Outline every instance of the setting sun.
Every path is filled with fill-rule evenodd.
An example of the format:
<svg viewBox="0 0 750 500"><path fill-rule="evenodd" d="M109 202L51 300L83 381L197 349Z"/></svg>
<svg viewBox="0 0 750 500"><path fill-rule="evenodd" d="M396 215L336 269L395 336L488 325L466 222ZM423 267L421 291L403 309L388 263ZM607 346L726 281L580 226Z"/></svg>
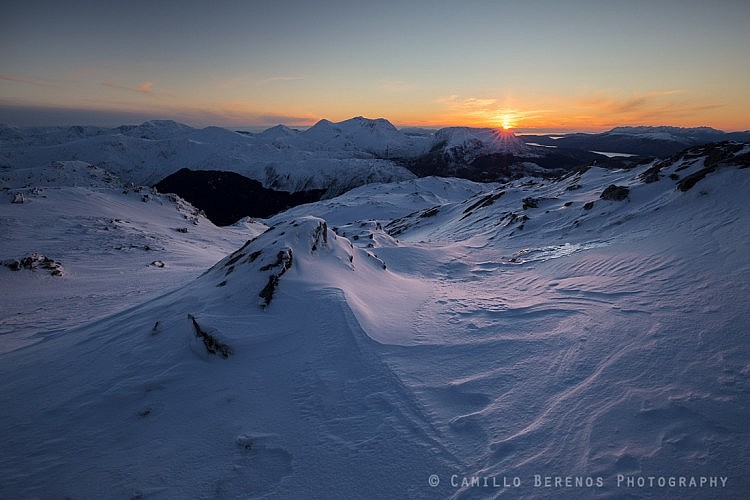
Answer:
<svg viewBox="0 0 750 500"><path fill-rule="evenodd" d="M510 113L503 113L498 116L497 119L499 121L500 127L504 130L508 130L512 129L516 127L515 118L514 114Z"/></svg>
<svg viewBox="0 0 750 500"><path fill-rule="evenodd" d="M501 117L501 127L505 130L507 130L513 128L513 126L511 120L509 116L505 115L505 116Z"/></svg>

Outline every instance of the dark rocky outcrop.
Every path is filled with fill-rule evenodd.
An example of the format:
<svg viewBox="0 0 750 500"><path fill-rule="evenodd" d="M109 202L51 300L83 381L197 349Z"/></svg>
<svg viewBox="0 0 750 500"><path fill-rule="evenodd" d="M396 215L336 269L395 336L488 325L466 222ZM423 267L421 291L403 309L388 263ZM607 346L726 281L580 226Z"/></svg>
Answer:
<svg viewBox="0 0 750 500"><path fill-rule="evenodd" d="M658 162L639 176L640 180L645 183L657 182L662 176L661 171L671 166L681 162L674 172L686 170L698 162L703 161L703 167L690 174L683 177L675 173L670 173L669 178L677 183L677 189L681 191L687 191L713 171L723 166L730 166L734 165L740 168L747 168L750 164L750 153L742 153L747 144L729 141L722 141L688 148Z"/></svg>
<svg viewBox="0 0 750 500"><path fill-rule="evenodd" d="M52 276L59 277L63 275L63 267L60 263L40 253L32 253L20 259L13 259L4 261L3 264L11 270L13 271L28 270L34 270L41 269L49 271Z"/></svg>
<svg viewBox="0 0 750 500"><path fill-rule="evenodd" d="M195 335L203 341L207 351L211 354L216 354L226 359L232 354L232 350L228 345L221 342L212 335L205 331L199 324L194 316L188 313L188 317L192 323L195 331Z"/></svg>
<svg viewBox="0 0 750 500"><path fill-rule="evenodd" d="M265 218L297 205L317 201L323 196L325 190L312 190L293 193L264 188L260 182L233 172L207 170L195 171L184 168L163 179L154 186L159 191L165 193L174 193L185 199L198 208L203 210L208 218L217 225L229 225L246 216Z"/></svg>
<svg viewBox="0 0 750 500"><path fill-rule="evenodd" d="M293 259L292 250L288 248L278 252L276 261L273 263L260 268L261 272L270 270L274 270L269 277L266 286L259 292L259 296L263 301L263 306L266 307L270 304L281 277L292 265Z"/></svg>
<svg viewBox="0 0 750 500"><path fill-rule="evenodd" d="M627 199L629 195L629 188L626 186L619 186L613 184L609 186L601 193L600 198L606 200L617 201L621 201Z"/></svg>

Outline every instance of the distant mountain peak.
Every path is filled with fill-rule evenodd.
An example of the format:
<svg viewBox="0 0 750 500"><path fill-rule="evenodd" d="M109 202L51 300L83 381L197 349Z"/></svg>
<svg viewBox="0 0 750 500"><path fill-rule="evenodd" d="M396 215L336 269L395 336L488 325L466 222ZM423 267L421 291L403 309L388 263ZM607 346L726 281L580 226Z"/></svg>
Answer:
<svg viewBox="0 0 750 500"><path fill-rule="evenodd" d="M459 153L469 161L473 158L482 155L498 153L509 153L518 154L528 152L528 146L511 131L488 128L450 127L438 130L435 135L436 143L448 152Z"/></svg>
<svg viewBox="0 0 750 500"><path fill-rule="evenodd" d="M715 134L719 135L725 132L706 126L684 128L686 127L664 126L620 126L612 129L606 133L615 134L636 134L659 133L682 134L693 134L697 133L704 134Z"/></svg>

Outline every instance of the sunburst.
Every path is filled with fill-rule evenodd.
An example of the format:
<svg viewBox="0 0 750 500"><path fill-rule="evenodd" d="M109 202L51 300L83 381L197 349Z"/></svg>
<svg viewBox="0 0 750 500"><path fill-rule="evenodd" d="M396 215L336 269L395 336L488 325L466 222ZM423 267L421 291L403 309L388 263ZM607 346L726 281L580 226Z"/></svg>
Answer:
<svg viewBox="0 0 750 500"><path fill-rule="evenodd" d="M499 119L500 125L503 130L512 130L515 126L514 116L509 113L505 113L501 115L500 114Z"/></svg>

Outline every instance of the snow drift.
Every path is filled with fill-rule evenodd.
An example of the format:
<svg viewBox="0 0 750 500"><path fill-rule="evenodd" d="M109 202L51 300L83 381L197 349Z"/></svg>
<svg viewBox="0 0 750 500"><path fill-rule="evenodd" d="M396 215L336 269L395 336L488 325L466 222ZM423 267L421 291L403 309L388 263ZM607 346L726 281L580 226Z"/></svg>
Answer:
<svg viewBox="0 0 750 500"><path fill-rule="evenodd" d="M750 295L750 206L745 202L750 183L747 144L719 143L629 169L584 168L558 180L522 179L501 185L432 178L361 187L342 196L283 212L261 226L212 227L202 220L187 233L165 231L162 258L179 251L181 261L207 256L188 250L199 244L218 257L195 274L112 313L58 329L37 328L36 343L1 354L0 375L2 497L285 498L565 498L745 497L748 490L750 380L747 300ZM152 223L137 207L150 207L132 194L79 186L73 200L67 187L53 198L62 213L73 215L73 206L122 206L142 231L128 230L128 238L146 237L173 226L173 209L161 211ZM12 204L10 189L0 209L11 225L13 258L28 241L52 241L53 228L42 225L39 232L24 231L47 200L27 186L28 203ZM79 217L58 240L72 254L100 255L100 250L76 243L108 241ZM84 296L91 285L75 277L77 266L63 256L63 277L26 273L21 296L52 283L69 283ZM33 325L39 304L19 301L11 305ZM0 268L2 283L18 284L19 272ZM128 256L112 251L110 269L124 268ZM236 251L219 253L233 237Z"/></svg>

